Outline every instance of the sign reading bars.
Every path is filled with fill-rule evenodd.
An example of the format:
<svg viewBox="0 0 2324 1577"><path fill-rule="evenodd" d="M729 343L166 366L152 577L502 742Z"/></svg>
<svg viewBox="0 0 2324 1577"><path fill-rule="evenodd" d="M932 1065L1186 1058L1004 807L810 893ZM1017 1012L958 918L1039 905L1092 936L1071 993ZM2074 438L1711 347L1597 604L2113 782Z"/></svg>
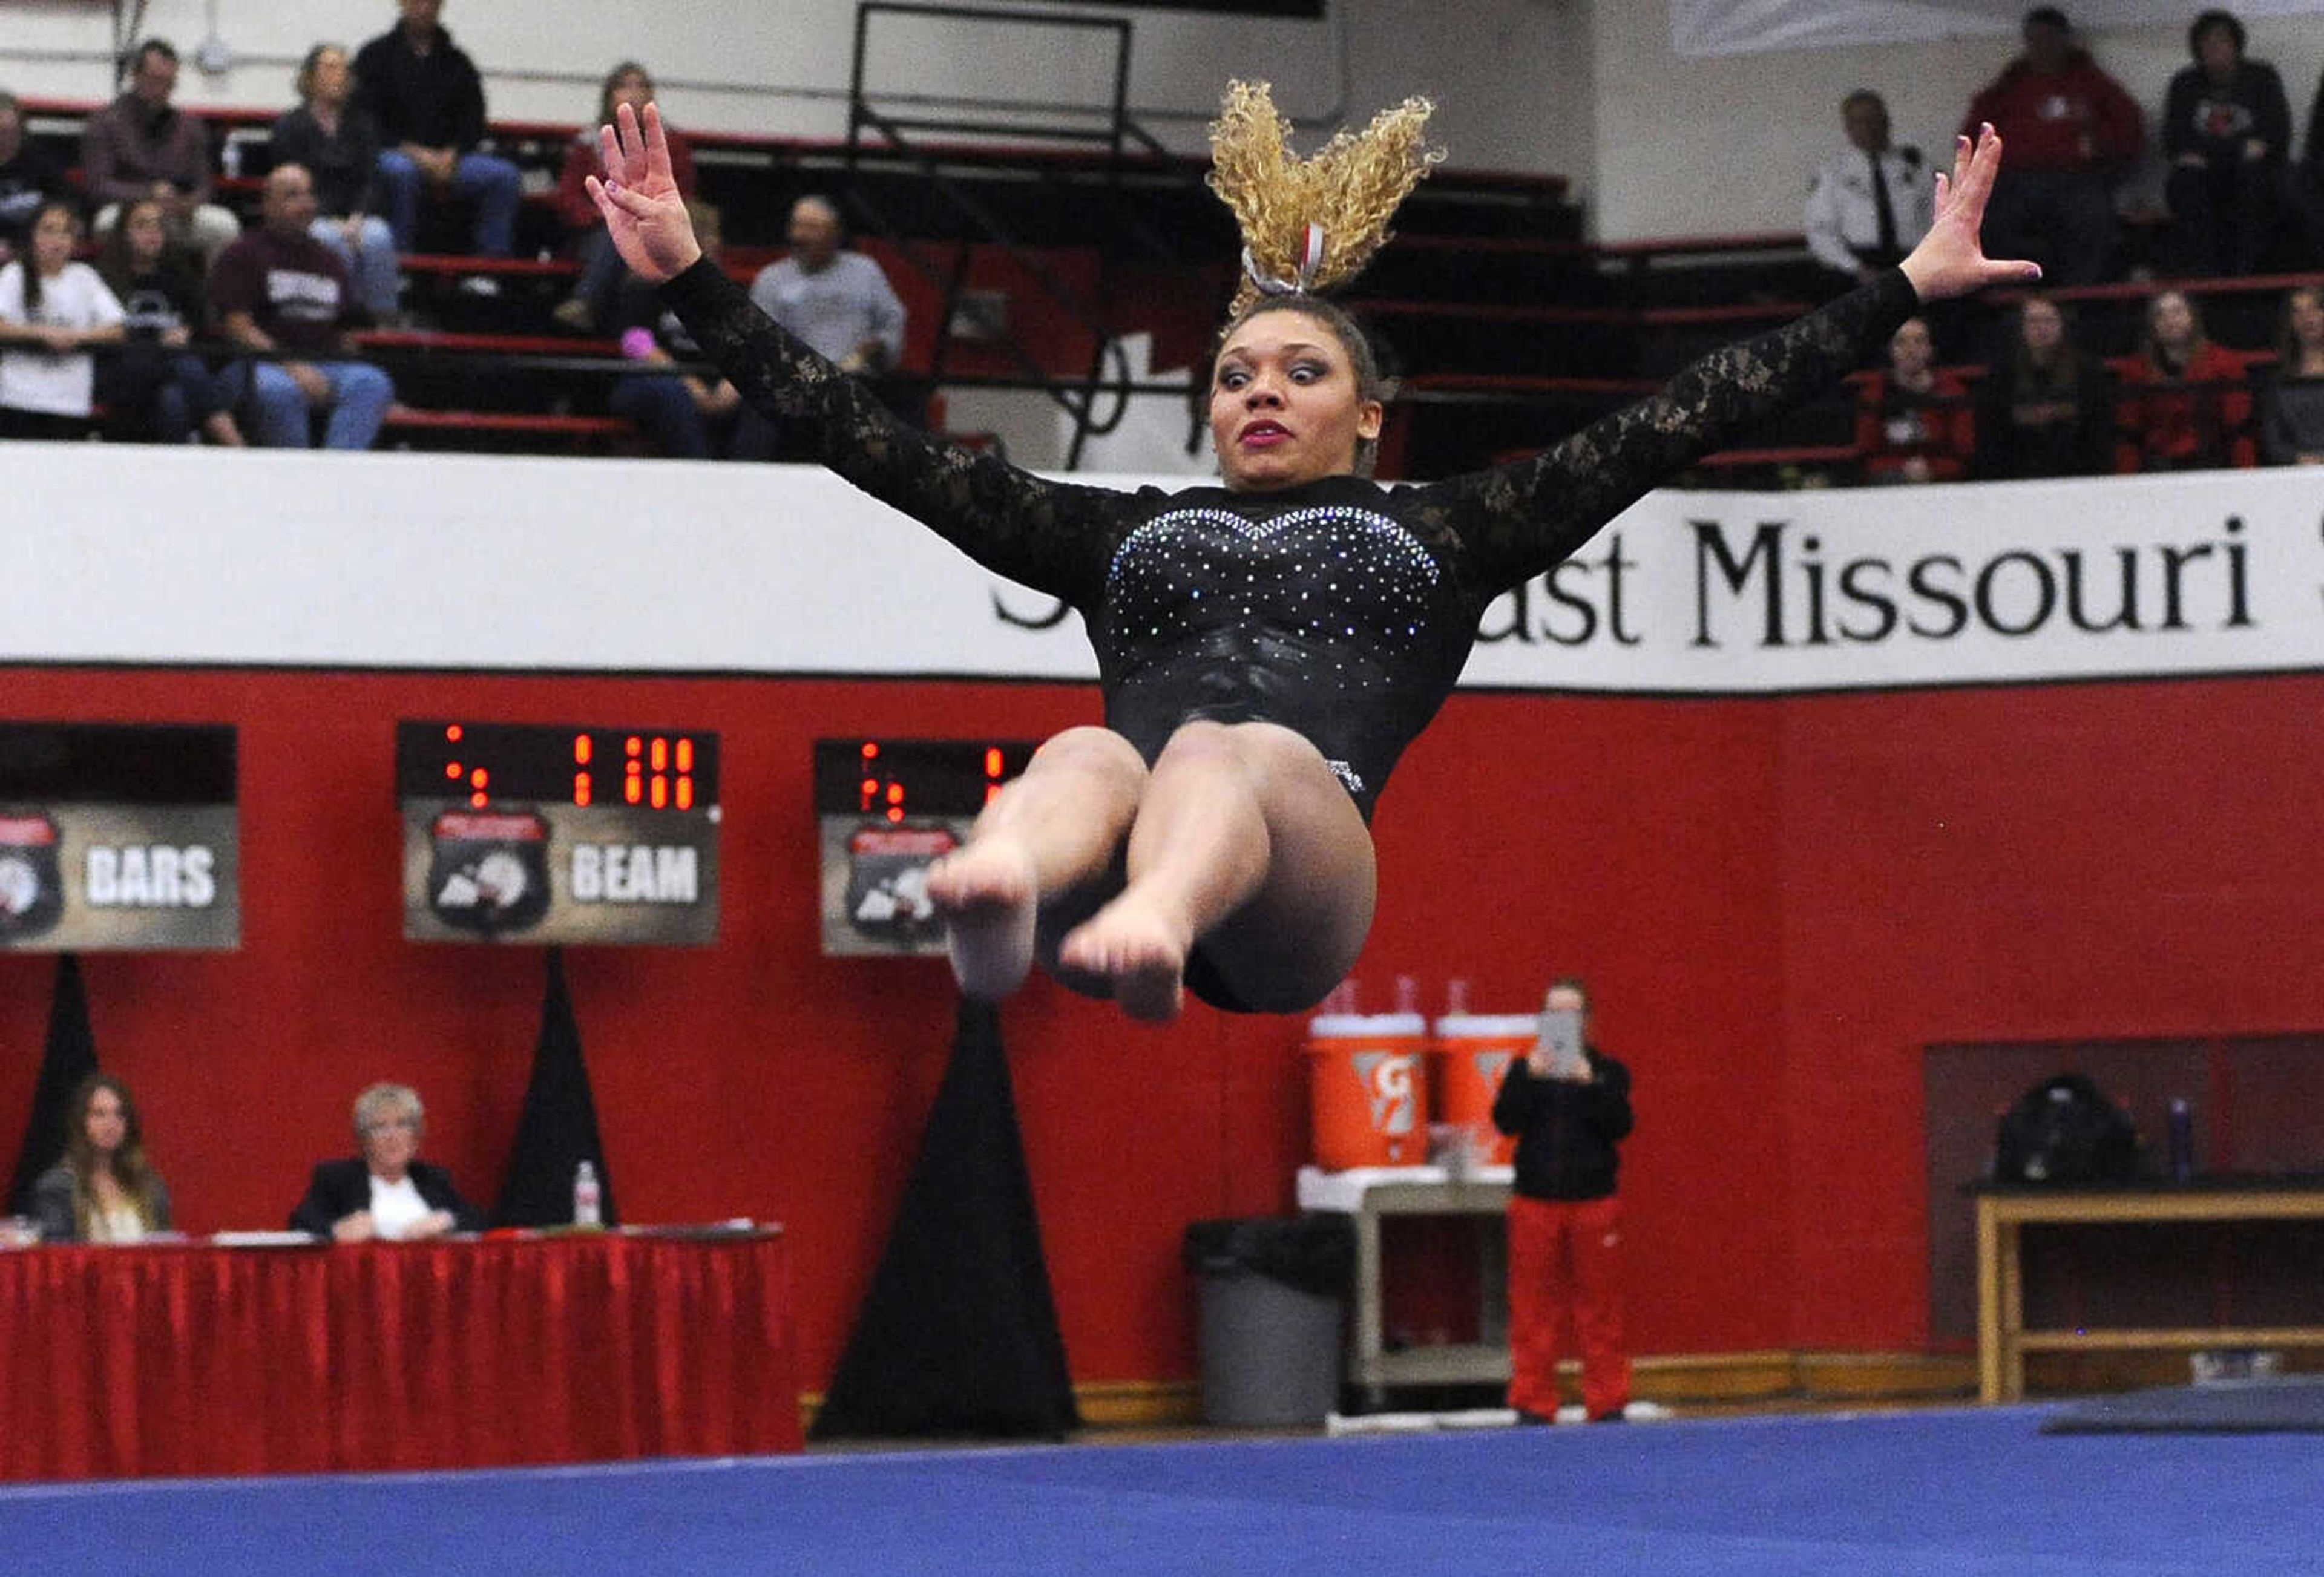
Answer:
<svg viewBox="0 0 2324 1577"><path fill-rule="evenodd" d="M234 949L239 943L236 733L231 725L0 723L0 949L44 952Z"/></svg>

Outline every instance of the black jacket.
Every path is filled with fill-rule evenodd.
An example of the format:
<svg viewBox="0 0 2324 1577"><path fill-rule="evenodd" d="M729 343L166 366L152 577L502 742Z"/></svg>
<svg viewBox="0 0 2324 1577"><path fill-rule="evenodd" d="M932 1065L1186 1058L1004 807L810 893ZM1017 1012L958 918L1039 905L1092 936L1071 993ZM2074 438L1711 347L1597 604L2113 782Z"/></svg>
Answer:
<svg viewBox="0 0 2324 1577"><path fill-rule="evenodd" d="M2242 147L2246 139L2261 139L2269 148L2264 162L2272 170L2281 170L2287 161L2292 139L2292 122L2286 95L2277 73L2264 62L2244 60L2227 85L2213 84L2199 66L2178 71L2168 87L2163 129L2163 154L2171 160L2186 153L2200 154L2209 164L2232 166L2242 161Z"/></svg>
<svg viewBox="0 0 2324 1577"><path fill-rule="evenodd" d="M308 1193L290 1216L290 1228L328 1238L336 1222L348 1215L370 1209L371 1200L368 1165L361 1157L320 1163L314 1167ZM451 1213L456 1231L477 1231L484 1227L483 1213L459 1195L447 1168L415 1160L409 1167L410 1176L429 1208Z"/></svg>
<svg viewBox="0 0 2324 1577"><path fill-rule="evenodd" d="M1588 1200L1615 1194L1618 1164L1618 1145L1633 1129L1629 1075L1624 1065L1592 1046L1586 1050L1593 1075L1585 1084L1534 1076L1524 1056L1511 1059L1494 1104L1492 1118L1499 1131L1517 1136L1514 1188L1519 1195L1547 1200Z"/></svg>
<svg viewBox="0 0 2324 1577"><path fill-rule="evenodd" d="M377 170L381 139L372 115L359 103L350 103L343 110L337 135L327 134L309 108L303 105L289 110L275 122L271 136L270 168L294 161L306 167L312 175L319 215L334 218L380 212Z"/></svg>
<svg viewBox="0 0 2324 1577"><path fill-rule="evenodd" d="M431 49L425 56L412 50L401 26L364 44L353 63L357 78L356 101L372 115L383 147L392 148L407 142L431 148L448 146L464 152L475 149L485 134L485 106L481 78L470 59L452 42L448 31L438 28Z"/></svg>

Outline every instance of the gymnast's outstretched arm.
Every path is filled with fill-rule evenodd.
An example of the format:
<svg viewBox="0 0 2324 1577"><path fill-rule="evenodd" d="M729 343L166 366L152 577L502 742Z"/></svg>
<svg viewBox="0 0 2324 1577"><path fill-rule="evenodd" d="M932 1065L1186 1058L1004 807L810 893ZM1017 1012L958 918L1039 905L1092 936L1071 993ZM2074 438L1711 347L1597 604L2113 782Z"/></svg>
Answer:
<svg viewBox="0 0 2324 1577"><path fill-rule="evenodd" d="M641 118L623 105L617 125L601 128L600 151L606 176L587 178L587 188L626 263L641 277L663 286L664 299L746 401L770 419L813 433L817 458L845 479L930 527L991 570L1085 607L1119 533L1109 528L1130 508L1130 496L1111 490L1047 482L992 457L945 443L892 416L862 384L772 323L700 248L670 170L658 109L648 104Z"/></svg>
<svg viewBox="0 0 2324 1577"><path fill-rule="evenodd" d="M1982 215L2001 157L2001 141L1988 125L1974 147L1962 138L1951 176L1938 175L1937 221L1928 235L1898 268L1784 327L1712 353L1684 369L1657 394L1598 420L1535 458L1456 478L1424 490L1474 556L1471 576L1488 597L1555 566L1632 503L1692 461L1726 446L1763 421L1814 396L1864 363L1922 301L1964 294L1990 283L2031 281L2040 274L2033 263L1987 260L1978 235Z"/></svg>

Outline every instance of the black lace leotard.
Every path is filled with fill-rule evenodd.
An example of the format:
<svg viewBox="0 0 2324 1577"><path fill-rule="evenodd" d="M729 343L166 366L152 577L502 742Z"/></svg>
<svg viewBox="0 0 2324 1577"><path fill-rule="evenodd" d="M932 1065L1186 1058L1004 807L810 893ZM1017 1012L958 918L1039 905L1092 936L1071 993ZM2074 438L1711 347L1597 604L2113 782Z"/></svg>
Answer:
<svg viewBox="0 0 2324 1577"><path fill-rule="evenodd" d="M1039 479L995 458L944 443L894 419L862 389L770 321L706 258L664 287L665 299L743 397L768 415L814 432L820 461L854 484L933 529L990 570L1064 600L1081 613L1099 659L1106 722L1151 761L1187 720L1270 721L1296 730L1319 750L1368 819L1395 762L1450 694L1493 598L1560 562L1659 481L1775 413L1815 394L1866 359L1918 305L1912 285L1895 270L1810 316L1694 363L1657 394L1591 424L1534 458L1430 484L1387 486L1347 475L1263 494L1209 486L1126 492Z"/></svg>

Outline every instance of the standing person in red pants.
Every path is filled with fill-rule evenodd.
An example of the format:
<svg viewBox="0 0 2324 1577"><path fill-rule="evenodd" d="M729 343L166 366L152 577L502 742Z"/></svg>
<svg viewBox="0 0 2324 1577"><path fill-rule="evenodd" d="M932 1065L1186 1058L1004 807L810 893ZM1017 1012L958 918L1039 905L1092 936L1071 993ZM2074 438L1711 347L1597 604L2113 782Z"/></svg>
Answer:
<svg viewBox="0 0 2324 1577"><path fill-rule="evenodd" d="M1581 1352L1585 1413L1591 1422L1620 1422L1630 1397L1630 1367L1624 1345L1618 1145L1634 1127L1628 1070L1589 1043L1590 1003L1585 982L1571 977L1555 981L1545 996L1543 1033L1527 1057L1512 1061L1496 1099L1492 1120L1502 1132L1517 1136L1514 1191L1508 1212L1508 1259L1512 1373L1508 1400L1524 1424L1553 1423L1559 1406L1557 1373L1569 1314Z"/></svg>

